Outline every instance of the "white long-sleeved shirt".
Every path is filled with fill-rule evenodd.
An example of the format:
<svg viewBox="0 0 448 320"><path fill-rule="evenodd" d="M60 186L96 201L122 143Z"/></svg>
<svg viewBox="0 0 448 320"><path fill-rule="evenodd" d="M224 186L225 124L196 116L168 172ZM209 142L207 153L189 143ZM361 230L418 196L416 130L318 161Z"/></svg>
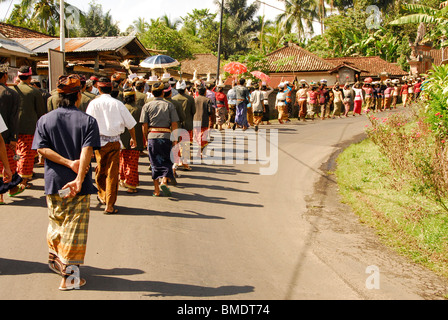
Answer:
<svg viewBox="0 0 448 320"><path fill-rule="evenodd" d="M120 136L125 130L126 127L130 131L137 123L134 118L122 102L113 98L108 94L103 94L90 102L86 111L86 113L90 115L96 119L99 127L100 135L106 137L110 137L115 138ZM101 139L102 146L107 144L105 140Z"/></svg>

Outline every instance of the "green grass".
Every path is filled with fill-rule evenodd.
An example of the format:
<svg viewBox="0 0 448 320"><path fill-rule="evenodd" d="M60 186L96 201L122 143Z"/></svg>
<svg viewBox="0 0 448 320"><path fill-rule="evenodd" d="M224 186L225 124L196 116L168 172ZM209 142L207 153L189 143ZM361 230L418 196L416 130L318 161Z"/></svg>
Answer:
<svg viewBox="0 0 448 320"><path fill-rule="evenodd" d="M337 159L337 168L335 172L343 202L349 204L360 218L361 221L376 229L383 242L401 254L445 277L448 278L448 214L437 205L424 197L415 193L411 186L397 176L389 166L386 158L382 156L377 147L373 142L367 139L346 149Z"/></svg>

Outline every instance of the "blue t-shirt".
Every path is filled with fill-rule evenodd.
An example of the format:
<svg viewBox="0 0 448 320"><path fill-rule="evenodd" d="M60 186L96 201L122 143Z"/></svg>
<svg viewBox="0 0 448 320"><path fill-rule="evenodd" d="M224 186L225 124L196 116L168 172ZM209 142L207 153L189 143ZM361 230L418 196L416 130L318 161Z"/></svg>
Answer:
<svg viewBox="0 0 448 320"><path fill-rule="evenodd" d="M44 148L48 148L54 151L63 157L72 160L79 160L83 148L88 147L92 147L95 151L101 147L99 130L97 122L94 118L81 111L75 107L60 107L55 110L48 113L40 118L37 124L32 147L35 150ZM77 174L69 168L46 159L45 162L45 194L50 195L56 194L68 183L76 179ZM81 191L78 195L84 195L93 194L97 192L92 180L92 169L91 167L84 180Z"/></svg>

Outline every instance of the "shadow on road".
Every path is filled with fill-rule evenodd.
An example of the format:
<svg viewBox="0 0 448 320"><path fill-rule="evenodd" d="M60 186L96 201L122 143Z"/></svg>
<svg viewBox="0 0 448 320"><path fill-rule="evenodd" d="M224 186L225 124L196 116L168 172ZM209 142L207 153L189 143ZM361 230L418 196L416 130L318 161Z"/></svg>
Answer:
<svg viewBox="0 0 448 320"><path fill-rule="evenodd" d="M132 280L115 277L116 276L127 276L144 274L145 272L139 269L127 268L102 269L89 266L81 266L81 275L87 279L87 285L81 289L84 291L103 291L126 292L146 292L145 296L150 297L208 297L227 296L245 293L249 293L254 291L254 286L228 286L212 287L156 281L144 280ZM0 258L0 276L5 275L17 275L43 273L53 273L45 263Z"/></svg>

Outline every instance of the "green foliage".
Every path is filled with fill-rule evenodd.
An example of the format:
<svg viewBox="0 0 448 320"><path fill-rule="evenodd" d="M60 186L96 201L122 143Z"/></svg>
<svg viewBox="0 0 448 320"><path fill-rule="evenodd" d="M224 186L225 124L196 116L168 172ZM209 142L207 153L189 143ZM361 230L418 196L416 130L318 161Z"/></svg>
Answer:
<svg viewBox="0 0 448 320"><path fill-rule="evenodd" d="M115 36L119 36L120 30L117 23L113 21L113 19L109 11L105 13L103 11L102 5L94 2L96 1L92 1L89 5L89 9L85 17L85 20L81 27L80 34L83 37L92 37Z"/></svg>
<svg viewBox="0 0 448 320"><path fill-rule="evenodd" d="M428 100L426 102L426 119L431 124L434 131L439 140L443 140L448 139L448 110L447 106L448 100L448 65L443 65L439 66L433 66L429 73L429 76L424 84L424 93Z"/></svg>
<svg viewBox="0 0 448 320"><path fill-rule="evenodd" d="M160 50L167 50L167 55L172 57L180 61L186 59L193 58L193 52L189 46L187 41L180 33L180 32L167 26L164 22L158 20L154 20L148 28L144 33L140 35L140 41L148 48Z"/></svg>

